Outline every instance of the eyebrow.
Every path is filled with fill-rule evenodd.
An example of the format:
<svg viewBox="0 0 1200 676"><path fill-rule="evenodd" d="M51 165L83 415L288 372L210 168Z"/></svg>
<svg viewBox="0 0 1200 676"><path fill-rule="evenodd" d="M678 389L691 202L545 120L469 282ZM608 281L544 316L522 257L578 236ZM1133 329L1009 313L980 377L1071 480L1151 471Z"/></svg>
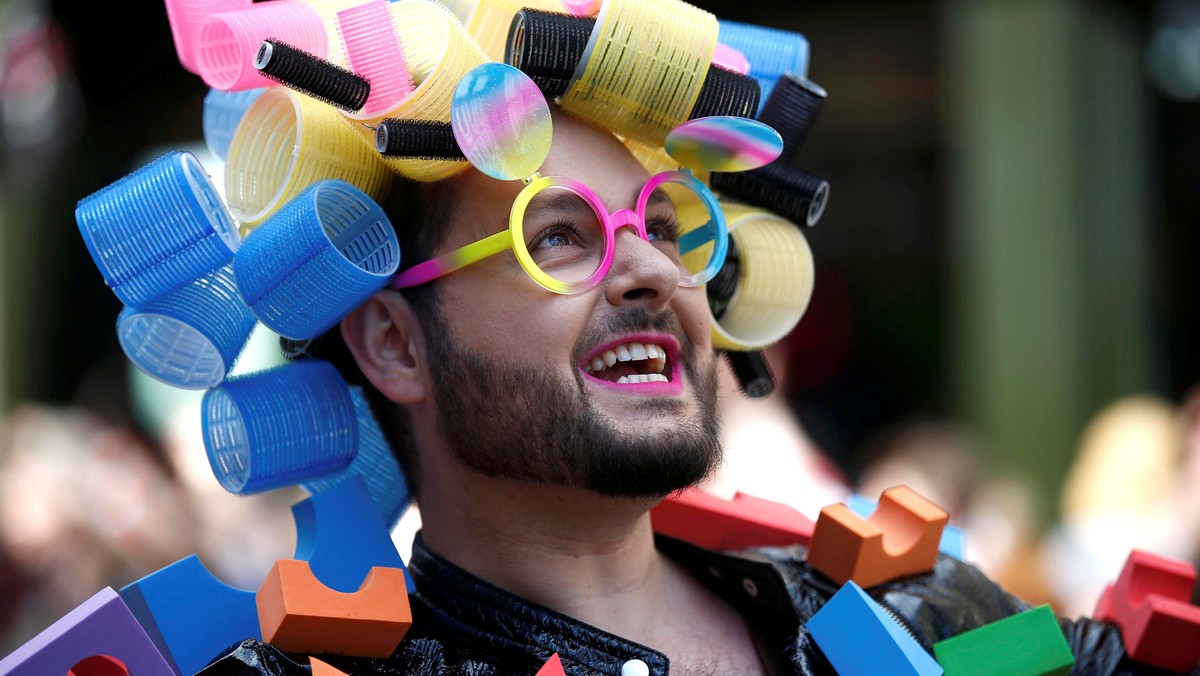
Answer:
<svg viewBox="0 0 1200 676"><path fill-rule="evenodd" d="M549 191L544 191L526 207L525 217L537 217L547 213L566 212L593 215L593 210L583 198L570 192L562 190L555 190L551 195Z"/></svg>

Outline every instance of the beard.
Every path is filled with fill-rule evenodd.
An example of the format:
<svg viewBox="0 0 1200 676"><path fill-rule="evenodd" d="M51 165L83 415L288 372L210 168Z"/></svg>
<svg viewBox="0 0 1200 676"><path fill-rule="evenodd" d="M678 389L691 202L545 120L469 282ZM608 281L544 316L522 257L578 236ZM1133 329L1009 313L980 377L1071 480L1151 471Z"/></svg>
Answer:
<svg viewBox="0 0 1200 676"><path fill-rule="evenodd" d="M671 312L652 317L646 308L636 307L614 316L579 341L580 346L595 345L601 337L630 332L656 330L677 336L680 341L682 366L700 404L695 420L681 417L687 407L683 401L665 398L648 400L645 406L679 418L676 426L654 438L635 437L613 425L608 418L595 409L587 395L582 374L577 369L573 380L548 370L486 357L458 344L438 313L431 313L427 344L433 364L433 396L437 404L439 433L460 463L486 476L588 490L606 496L632 498L659 498L696 484L711 474L722 458L720 426L716 412L718 379L715 358L701 366L694 349ZM585 347L577 348L573 363L581 363Z"/></svg>

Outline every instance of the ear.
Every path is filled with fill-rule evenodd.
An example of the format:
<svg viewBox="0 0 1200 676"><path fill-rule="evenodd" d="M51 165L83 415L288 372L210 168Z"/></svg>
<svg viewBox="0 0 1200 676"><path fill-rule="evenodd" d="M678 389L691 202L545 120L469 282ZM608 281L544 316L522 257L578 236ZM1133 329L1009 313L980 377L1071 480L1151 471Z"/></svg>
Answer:
<svg viewBox="0 0 1200 676"><path fill-rule="evenodd" d="M425 399L427 391L422 365L424 349L420 327L412 308L402 295L390 290L381 290L342 319L340 329L345 343L368 380L389 399L400 404L415 404Z"/></svg>

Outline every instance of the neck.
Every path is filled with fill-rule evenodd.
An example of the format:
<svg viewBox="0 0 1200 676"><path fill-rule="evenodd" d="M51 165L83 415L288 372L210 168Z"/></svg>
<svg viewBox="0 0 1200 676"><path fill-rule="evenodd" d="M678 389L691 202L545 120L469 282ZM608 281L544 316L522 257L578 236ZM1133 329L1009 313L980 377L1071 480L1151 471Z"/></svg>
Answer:
<svg viewBox="0 0 1200 676"><path fill-rule="evenodd" d="M507 591L587 623L632 638L651 629L656 616L666 604L679 572L656 551L648 511L656 501L609 498L578 490L523 483L482 476L452 462L435 460L422 464L422 540L433 551L467 571ZM424 456L445 458L445 453Z"/></svg>

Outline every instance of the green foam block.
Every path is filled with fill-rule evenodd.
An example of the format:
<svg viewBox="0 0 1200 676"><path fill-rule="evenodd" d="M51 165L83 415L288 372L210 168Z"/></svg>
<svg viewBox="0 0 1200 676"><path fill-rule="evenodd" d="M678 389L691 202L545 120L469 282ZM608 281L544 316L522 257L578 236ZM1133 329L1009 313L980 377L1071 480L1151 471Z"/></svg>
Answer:
<svg viewBox="0 0 1200 676"><path fill-rule="evenodd" d="M946 676L964 675L983 676L1020 676L1067 675L1074 662L1074 658L1053 612L1048 604L1043 605L939 642L933 646L936 659L943 668Z"/></svg>

